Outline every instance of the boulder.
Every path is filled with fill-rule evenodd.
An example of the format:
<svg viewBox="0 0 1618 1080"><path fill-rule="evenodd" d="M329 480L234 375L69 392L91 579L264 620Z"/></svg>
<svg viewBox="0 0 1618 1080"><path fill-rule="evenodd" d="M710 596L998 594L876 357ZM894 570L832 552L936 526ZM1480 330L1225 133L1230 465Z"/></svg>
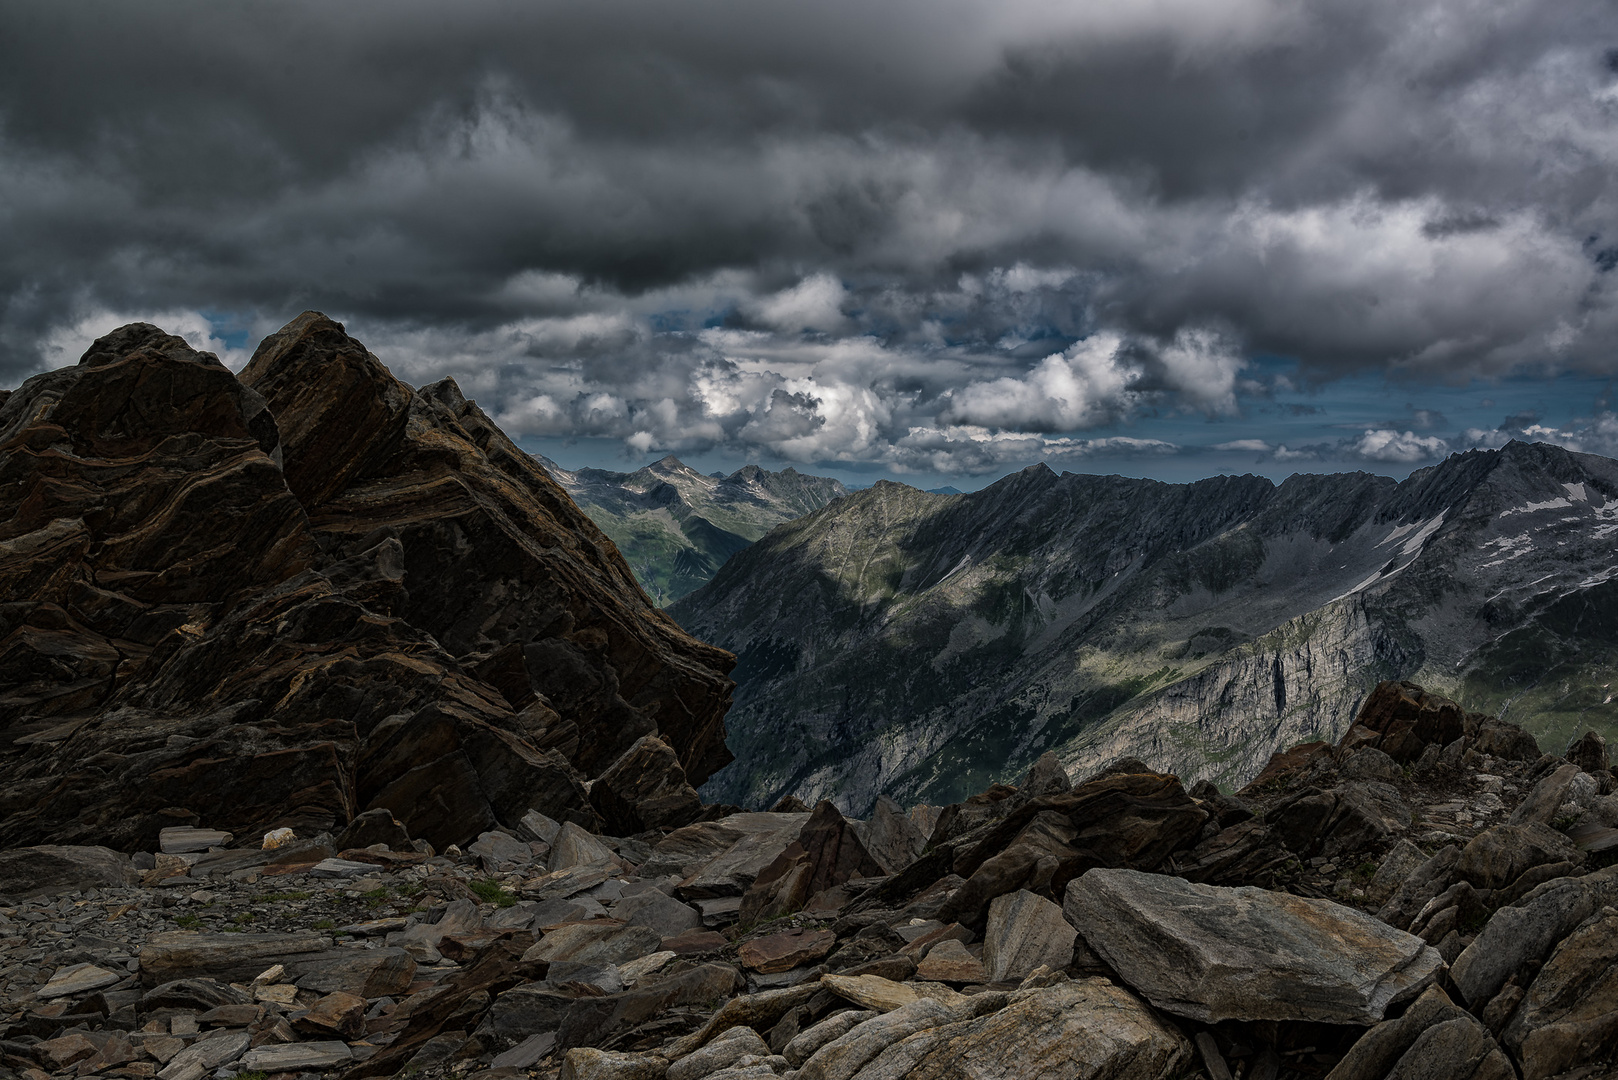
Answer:
<svg viewBox="0 0 1618 1080"><path fill-rule="evenodd" d="M1579 765L1568 762L1537 782L1510 817L1510 824L1514 825L1532 823L1551 825L1567 796L1570 788L1583 773Z"/></svg>
<svg viewBox="0 0 1618 1080"><path fill-rule="evenodd" d="M796 1034L785 1046L781 1052L792 1067L799 1067L820 1048L847 1033L860 1023L880 1015L874 1011L850 1009L833 1015Z"/></svg>
<svg viewBox="0 0 1618 1080"><path fill-rule="evenodd" d="M1500 1036L1520 1064L1524 1080L1540 1080L1618 1052L1618 911L1607 907L1586 921L1560 943L1529 986L1517 1011Z"/></svg>
<svg viewBox="0 0 1618 1080"><path fill-rule="evenodd" d="M882 1042L881 1052L851 1075L856 1080L950 1080L963 1076L991 1076L999 1080L1039 1080L1057 1076L1074 1080L1164 1080L1181 1075L1193 1063L1192 1050L1184 1038L1133 995L1103 979L1088 979L1016 994L1006 1007L991 1011L969 1000L938 1024L922 1026L907 1037L894 1039L907 1026L896 1023L897 1012L856 1027L843 1039L858 1040L865 1029L886 1021L890 1030L871 1033ZM806 1080L843 1076L844 1070L813 1069L820 1053L807 1061L799 1075Z"/></svg>
<svg viewBox="0 0 1618 1080"><path fill-rule="evenodd" d="M361 849L380 843L388 845L391 850L409 850L410 837L402 824L395 819L391 811L384 806L358 814L336 837L332 843L336 850Z"/></svg>
<svg viewBox="0 0 1618 1080"><path fill-rule="evenodd" d="M872 810L870 820L863 822L850 822L861 844L883 873L892 874L897 873L920 857L927 840L916 824L890 797L879 796Z"/></svg>
<svg viewBox="0 0 1618 1080"><path fill-rule="evenodd" d="M743 896L738 915L744 923L798 911L812 897L857 877L882 876L886 870L868 852L860 836L861 830L844 818L832 803L823 800L817 806L795 840L767 865L761 868Z"/></svg>
<svg viewBox="0 0 1618 1080"><path fill-rule="evenodd" d="M1479 889L1498 889L1514 883L1525 873L1537 867L1563 863L1580 866L1587 857L1563 834L1536 820L1496 826L1474 836L1460 853L1453 870L1455 877L1468 881ZM1567 766L1573 775L1579 775L1576 768Z"/></svg>
<svg viewBox="0 0 1618 1080"><path fill-rule="evenodd" d="M1367 696L1340 744L1346 747L1373 746L1401 764L1414 762L1428 744L1445 745L1465 734L1465 711L1454 701L1426 691L1418 685L1406 682L1383 681Z"/></svg>
<svg viewBox="0 0 1618 1080"><path fill-rule="evenodd" d="M957 1018L951 1007L931 999L915 999L906 1004L886 1010L883 1014L859 1024L816 1050L798 1070L796 1080L851 1080L864 1066L893 1045L918 1032L937 1027Z"/></svg>
<svg viewBox="0 0 1618 1080"><path fill-rule="evenodd" d="M1019 981L1042 966L1062 971L1071 963L1077 933L1064 917L1062 908L1049 900L1024 890L996 897L990 905L984 939L983 964L992 982Z"/></svg>
<svg viewBox="0 0 1618 1080"><path fill-rule="evenodd" d="M198 933L184 930L153 934L141 949L139 955L142 984L149 987L181 979L209 978L225 983L246 983L275 963L288 964L300 956L317 953L330 949L332 940L313 932L248 934L244 933Z"/></svg>
<svg viewBox="0 0 1618 1080"><path fill-rule="evenodd" d="M1569 762L1576 765L1585 773L1595 775L1610 774L1611 764L1605 739L1598 733L1593 730L1588 730L1570 744L1564 756Z"/></svg>
<svg viewBox="0 0 1618 1080"><path fill-rule="evenodd" d="M582 866L594 866L612 862L615 857L611 849L572 821L563 824L551 845L548 867L551 872Z"/></svg>
<svg viewBox="0 0 1618 1080"><path fill-rule="evenodd" d="M1134 988L1160 1009L1204 1023L1226 1020L1306 1020L1344 1024L1370 1024L1380 1021L1388 1008L1417 995L1444 970L1441 956L1420 939L1342 905L1249 887L1227 888L1189 883L1181 879L1120 869L1094 869L1069 885L1062 911L1091 947Z"/></svg>
<svg viewBox="0 0 1618 1080"><path fill-rule="evenodd" d="M1307 790L1272 807L1264 817L1273 835L1302 857L1321 855L1332 858L1378 846L1411 823L1411 810L1392 786L1378 781L1355 781L1341 784L1326 791Z"/></svg>
<svg viewBox="0 0 1618 1080"><path fill-rule="evenodd" d="M701 927L701 916L697 910L658 890L654 889L621 899L612 909L613 917L632 925L648 926L667 939Z"/></svg>
<svg viewBox="0 0 1618 1080"><path fill-rule="evenodd" d="M1542 962L1562 939L1594 912L1597 903L1591 889L1582 880L1565 878L1544 884L1513 906L1503 907L1496 911L1470 945L1461 953L1452 966L1451 979L1468 1005L1478 1011L1493 998L1512 976Z"/></svg>
<svg viewBox="0 0 1618 1080"><path fill-rule="evenodd" d="M649 735L639 739L606 769L591 785L590 800L611 834L628 836L659 829L673 829L689 824L702 814L702 800L690 784L674 750L662 739Z"/></svg>
<svg viewBox="0 0 1618 1080"><path fill-rule="evenodd" d="M559 1075L559 1080L662 1080L668 1067L668 1060L656 1054L615 1052L583 1047L567 1050Z"/></svg>
<svg viewBox="0 0 1618 1080"><path fill-rule="evenodd" d="M90 846L43 845L0 852L0 896L22 899L90 888L118 888L138 883L140 876L128 856L104 847Z"/></svg>
<svg viewBox="0 0 1618 1080"><path fill-rule="evenodd" d="M739 1059L749 1056L764 1058L771 1054L770 1048L753 1029L743 1026L736 1026L720 1034L705 1046L670 1065L666 1074L667 1080L700 1080L737 1063Z"/></svg>
<svg viewBox="0 0 1618 1080"><path fill-rule="evenodd" d="M553 928L523 954L523 960L564 961L585 964L621 964L660 950L662 938L656 931L646 926L632 926L612 919L599 919L586 922L564 924Z"/></svg>
<svg viewBox="0 0 1618 1080"><path fill-rule="evenodd" d="M950 938L941 940L927 948L924 958L916 967L915 976L922 981L949 983L980 983L989 981L989 974L982 960L974 955L958 940Z"/></svg>

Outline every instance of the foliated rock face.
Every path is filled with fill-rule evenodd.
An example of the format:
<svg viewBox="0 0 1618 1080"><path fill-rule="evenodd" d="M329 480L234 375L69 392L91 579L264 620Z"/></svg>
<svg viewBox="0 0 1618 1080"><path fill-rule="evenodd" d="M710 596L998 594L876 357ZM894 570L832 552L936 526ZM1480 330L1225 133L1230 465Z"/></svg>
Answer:
<svg viewBox="0 0 1618 1080"><path fill-rule="evenodd" d="M515 828L528 809L593 825L598 817L583 788L644 736L659 736L670 757L646 814L679 825L701 811L692 787L730 759L723 743L730 657L689 637L651 605L613 546L550 479L448 381L418 392L404 385L337 323L310 311L265 341L239 379L215 359L145 323L127 326L97 341L79 365L32 378L0 405L0 774L0 845L82 842L150 851L162 829L203 823L241 838L288 826L301 835L340 828L366 809L385 809L435 846L467 842L496 825ZM613 806L624 819L642 820L633 790Z"/></svg>
<svg viewBox="0 0 1618 1080"><path fill-rule="evenodd" d="M1010 782L1049 748L1078 776L1127 754L1184 777L1240 786L1277 750L1313 739L1336 740L1378 680L1410 677L1525 725L1547 746L1562 746L1588 728L1618 733L1618 708L1601 688L1617 656L1601 615L1618 601L1618 582L1610 581L1610 524L1618 518L1618 462L1543 445L1458 455L1401 483L1363 474L1294 477L1278 487L1258 477L1222 477L1185 485L1029 469L967 496L932 495L885 481L778 529L732 559L709 585L669 608L685 627L739 655L730 744L742 760L708 783L708 798L766 807L787 792L864 814L883 790L904 801L954 802L998 779Z"/></svg>

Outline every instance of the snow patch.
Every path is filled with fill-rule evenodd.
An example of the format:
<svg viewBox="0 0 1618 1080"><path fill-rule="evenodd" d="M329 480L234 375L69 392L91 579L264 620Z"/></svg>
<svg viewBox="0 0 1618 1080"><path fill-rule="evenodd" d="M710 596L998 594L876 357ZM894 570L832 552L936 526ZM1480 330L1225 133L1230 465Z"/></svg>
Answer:
<svg viewBox="0 0 1618 1080"><path fill-rule="evenodd" d="M1531 503L1501 511L1498 517L1503 518L1515 514L1536 512L1554 509L1569 508L1573 504L1566 498L1557 498L1545 502L1537 503Z"/></svg>
<svg viewBox="0 0 1618 1080"><path fill-rule="evenodd" d="M1422 525L1419 530L1400 547L1400 555L1413 555L1419 551L1424 543L1440 528L1447 514L1447 510Z"/></svg>

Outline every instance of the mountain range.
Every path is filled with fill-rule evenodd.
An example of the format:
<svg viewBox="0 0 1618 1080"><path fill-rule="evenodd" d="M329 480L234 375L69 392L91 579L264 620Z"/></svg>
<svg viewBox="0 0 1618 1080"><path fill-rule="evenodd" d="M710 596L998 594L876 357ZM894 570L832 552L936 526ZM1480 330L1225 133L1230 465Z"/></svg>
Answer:
<svg viewBox="0 0 1618 1080"><path fill-rule="evenodd" d="M671 603L706 583L729 557L768 533L775 526L821 508L849 491L836 479L801 474L790 467L777 473L750 464L728 475L703 475L671 455L628 474L591 468L570 471L544 457L536 458L603 532L613 540L647 593L661 606Z"/></svg>
<svg viewBox="0 0 1618 1080"><path fill-rule="evenodd" d="M688 632L738 654L728 743L739 760L704 787L704 798L764 806L789 793L809 802L823 796L860 814L884 791L903 801L951 802L1020 771L1050 748L1076 774L1127 754L1186 777L1236 785L1251 779L1275 749L1340 735L1378 679L1414 678L1523 725L1553 750L1587 728L1618 735L1611 674L1618 653L1618 461L1520 441L1503 448L1457 455L1399 481L1367 474L1297 475L1279 485L1255 476L1222 476L1182 485L1113 476L1060 474L1038 464L970 495L936 495L884 481L777 529L729 561L709 584L669 608Z"/></svg>

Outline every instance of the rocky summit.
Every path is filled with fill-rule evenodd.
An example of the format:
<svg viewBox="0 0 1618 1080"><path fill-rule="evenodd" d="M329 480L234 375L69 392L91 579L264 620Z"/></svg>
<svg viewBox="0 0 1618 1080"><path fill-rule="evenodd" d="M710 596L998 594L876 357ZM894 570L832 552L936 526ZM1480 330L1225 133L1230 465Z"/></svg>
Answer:
<svg viewBox="0 0 1618 1080"><path fill-rule="evenodd" d="M448 381L412 390L331 319L310 311L264 341L240 376L150 324L128 325L97 341L77 365L32 378L0 404L0 845L95 844L126 852L155 851L163 830L197 825L252 839L285 827L300 837L338 830L371 808L386 808L413 837L443 849L496 827L515 828L530 809L589 828L685 824L702 812L693 787L730 759L723 740L730 656L691 638L646 600L617 551L551 480ZM632 777L612 767L630 752L638 763Z"/></svg>
<svg viewBox="0 0 1618 1080"><path fill-rule="evenodd" d="M318 835L243 838L201 826L168 826L151 849L128 854L100 846L42 845L0 852L0 1076L27 1078L437 1078L581 1080L1047 1080L1379 1080L1422 1076L1480 1080L1597 1080L1618 1070L1618 790L1603 740L1593 733L1566 756L1543 755L1523 729L1404 683L1379 685L1343 738L1277 753L1254 783L1233 796L1124 758L1075 785L1047 754L1016 785L998 784L959 803L902 810L885 798L867 820L789 800L771 812L712 812L701 820L616 836L533 811L440 853L380 808Z"/></svg>
<svg viewBox="0 0 1618 1080"><path fill-rule="evenodd" d="M1134 756L1073 776L1049 750L1018 776L942 806L875 797L864 817L789 793L764 812L702 802L696 787L723 765L728 654L689 638L641 593L616 547L450 383L409 389L331 319L308 312L263 343L240 377L150 325L128 326L98 341L78 366L34 378L0 403L4 804L0 827L0 1080L464 1080L1410 1080L1596 1080L1618 1074L1618 776L1598 730L1545 754L1530 730L1407 681L1375 683L1340 736L1280 750L1235 794Z"/></svg>
<svg viewBox="0 0 1618 1080"><path fill-rule="evenodd" d="M1258 476L1220 476L1190 484L1053 472L1039 464L968 495L935 495L885 481L784 526L730 559L710 583L669 608L688 631L738 654L736 703L727 721L739 762L709 782L707 798L763 807L789 791L864 814L881 792L912 801L949 802L1017 774L1050 749L1076 774L1132 754L1188 777L1235 787L1249 782L1276 748L1340 735L1379 680L1407 677L1519 722L1549 747L1561 748L1590 728L1618 738L1612 670L1618 660L1617 461L1543 444L1518 444L1453 456L1400 482L1370 474L1296 475L1278 486Z"/></svg>

